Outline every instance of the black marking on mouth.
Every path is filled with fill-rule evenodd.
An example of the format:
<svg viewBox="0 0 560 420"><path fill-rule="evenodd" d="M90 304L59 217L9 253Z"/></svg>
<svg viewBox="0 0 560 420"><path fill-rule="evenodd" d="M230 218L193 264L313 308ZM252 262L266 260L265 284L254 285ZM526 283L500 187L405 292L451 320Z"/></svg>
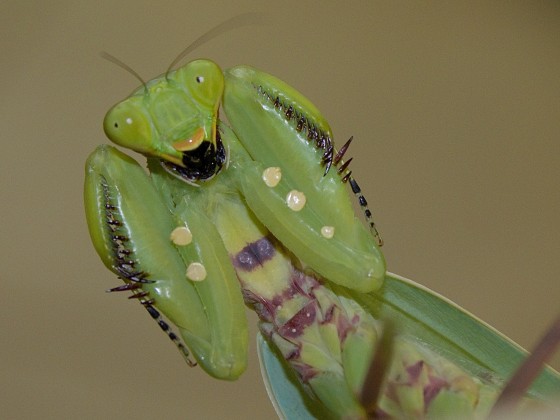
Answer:
<svg viewBox="0 0 560 420"><path fill-rule="evenodd" d="M232 258L234 266L238 269L249 272L259 268L264 265L265 262L273 258L276 254L276 250L270 238L264 237L247 245Z"/></svg>
<svg viewBox="0 0 560 420"><path fill-rule="evenodd" d="M161 164L166 171L177 178L191 184L210 180L221 170L227 159L226 152L218 130L216 133L216 146L211 142L205 139L195 150L183 152L182 161L185 166L179 166L165 160L160 160Z"/></svg>

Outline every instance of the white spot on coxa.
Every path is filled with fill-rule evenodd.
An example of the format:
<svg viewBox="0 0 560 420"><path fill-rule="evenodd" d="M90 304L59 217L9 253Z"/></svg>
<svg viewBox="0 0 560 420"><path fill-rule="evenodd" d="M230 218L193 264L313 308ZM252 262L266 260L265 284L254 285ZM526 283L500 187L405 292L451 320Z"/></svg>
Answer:
<svg viewBox="0 0 560 420"><path fill-rule="evenodd" d="M304 193L296 190L291 190L286 197L286 202L289 208L294 211L298 211L302 210L306 203L306 197Z"/></svg>
<svg viewBox="0 0 560 420"><path fill-rule="evenodd" d="M268 187L275 187L280 181L282 176L281 169L278 167L269 167L264 170L262 174L262 178L265 183Z"/></svg>
<svg viewBox="0 0 560 420"><path fill-rule="evenodd" d="M193 262L195 263L192 263L188 266L186 274L187 278L193 281L202 281L206 278L207 274L206 270L203 264L197 262Z"/></svg>
<svg viewBox="0 0 560 420"><path fill-rule="evenodd" d="M170 238L173 243L179 246L184 246L190 244L192 241L192 234L187 226L180 226L171 231Z"/></svg>
<svg viewBox="0 0 560 420"><path fill-rule="evenodd" d="M326 238L329 239L333 237L334 235L335 228L332 226L323 226L321 229L321 235Z"/></svg>

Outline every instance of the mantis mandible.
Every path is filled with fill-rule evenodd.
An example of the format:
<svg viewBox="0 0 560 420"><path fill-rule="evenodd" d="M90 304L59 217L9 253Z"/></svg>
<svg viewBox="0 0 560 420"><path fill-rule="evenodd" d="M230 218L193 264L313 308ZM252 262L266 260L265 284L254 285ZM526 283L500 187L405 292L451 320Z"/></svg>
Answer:
<svg viewBox="0 0 560 420"><path fill-rule="evenodd" d="M176 344L190 366L197 364L217 379L235 380L246 369L247 333L243 302L252 307L261 318L261 330L316 398L334 415L346 418L365 418L366 410L359 394L383 328L374 310L360 299L378 295L386 276L385 260L380 250L381 243L367 203L344 158L349 141L337 151L328 122L308 99L279 79L246 65L224 71L211 60L196 60L143 84L106 114L103 128L110 141L147 156L149 176L136 161L112 146L99 146L86 162L85 209L92 241L104 264L125 282L111 291L130 291ZM380 415L439 415L459 406L466 415L488 412L498 383L488 376L474 374L420 341L403 335L392 345L392 365L385 390L376 402L373 412ZM356 195L370 229L353 214L351 195ZM227 117L228 125L219 118L220 106ZM161 313L179 330L177 336ZM551 371L548 382L560 381Z"/></svg>

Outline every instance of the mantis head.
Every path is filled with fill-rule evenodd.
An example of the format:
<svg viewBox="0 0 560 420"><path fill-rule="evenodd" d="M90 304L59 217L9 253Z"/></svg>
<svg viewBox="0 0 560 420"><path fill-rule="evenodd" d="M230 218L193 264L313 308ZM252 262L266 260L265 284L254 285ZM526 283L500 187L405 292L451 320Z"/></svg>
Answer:
<svg viewBox="0 0 560 420"><path fill-rule="evenodd" d="M214 62L207 60L195 60L175 71L154 79L137 89L133 94L110 109L103 122L104 130L109 139L119 145L150 157L156 157L162 160L164 167L175 175L191 181L205 180L214 176L220 169L225 160L225 151L216 130L217 116L224 86L224 78L221 70Z"/></svg>

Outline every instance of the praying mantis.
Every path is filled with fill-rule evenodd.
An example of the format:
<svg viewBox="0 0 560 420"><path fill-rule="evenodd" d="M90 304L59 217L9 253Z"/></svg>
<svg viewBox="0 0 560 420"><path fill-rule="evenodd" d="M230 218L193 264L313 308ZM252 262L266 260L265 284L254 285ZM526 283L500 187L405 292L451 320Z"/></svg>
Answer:
<svg viewBox="0 0 560 420"><path fill-rule="evenodd" d="M513 344L453 304L407 280L387 273L379 235L367 202L345 159L350 140L337 150L327 121L308 99L280 79L246 65L224 70L211 60L195 60L173 71L172 66L161 76L144 83L105 115L104 132L113 143L146 156L149 175L136 161L113 146L101 145L87 159L84 195L86 216L92 242L103 263L125 282L111 291L130 291L177 346L189 365L197 365L217 379L236 380L247 366L247 323L244 313L244 304L255 310L261 321L261 334L268 339L260 345L265 356L284 360L328 418L365 418L369 416L438 417L458 412L465 416L484 416L490 410L500 387L523 353ZM533 387L528 399L545 399L560 389L560 376L548 367ZM363 386L379 354L387 356L376 392L370 392ZM370 229L355 216L351 196L358 200ZM227 123L219 117L220 107L227 118ZM478 333L484 344L472 341Z"/></svg>

